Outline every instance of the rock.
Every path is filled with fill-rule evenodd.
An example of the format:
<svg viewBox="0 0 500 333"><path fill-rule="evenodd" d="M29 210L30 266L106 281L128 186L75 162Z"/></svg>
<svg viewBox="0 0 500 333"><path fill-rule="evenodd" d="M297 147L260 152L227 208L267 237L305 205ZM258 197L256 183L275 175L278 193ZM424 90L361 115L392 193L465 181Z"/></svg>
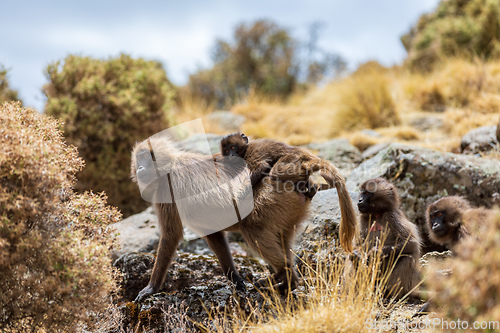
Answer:
<svg viewBox="0 0 500 333"><path fill-rule="evenodd" d="M211 317L237 308L250 314L254 306L261 309L266 306L266 301L260 292L253 288L252 284L247 283L247 291L236 291L233 285L222 273L217 258L213 256L189 254L180 251L167 273L164 286L159 293L152 295L139 303L127 303L120 308L125 317L124 324L132 329L138 325L151 330L161 327L166 327L170 320L175 322L176 327L182 327L193 323L184 320L185 316L196 322L212 327ZM138 292L147 285L152 269L153 259L151 255L137 254L131 254L120 257L115 264L123 274L125 283L124 288L128 293L122 296L124 301L134 299ZM241 275L247 280L252 282L269 274L258 261L247 257L235 256L235 262ZM138 278L139 282L132 284L133 278ZM174 313L179 316L168 316L164 314Z"/></svg>
<svg viewBox="0 0 500 333"><path fill-rule="evenodd" d="M332 162L339 170L344 177L347 177L350 173L362 160L361 153L358 148L353 146L345 139L335 139L326 142L318 143L313 143L303 146L305 148L310 150L318 156Z"/></svg>
<svg viewBox="0 0 500 333"><path fill-rule="evenodd" d="M499 142L496 137L496 126L484 126L475 129L469 132L463 136L461 143L461 149L462 153L467 154L477 154L488 151L494 149Z"/></svg>
<svg viewBox="0 0 500 333"><path fill-rule="evenodd" d="M365 160L370 158L374 156L380 151L386 148L390 143L386 142L382 143L379 143L372 146L363 151L362 155L362 159Z"/></svg>
<svg viewBox="0 0 500 333"><path fill-rule="evenodd" d="M443 125L443 120L441 117L431 116L420 116L410 120L410 126L416 128L417 130L425 132L431 130L441 128Z"/></svg>
<svg viewBox="0 0 500 333"><path fill-rule="evenodd" d="M297 253L304 252L317 252L317 250L330 252L338 246L338 226L340 222L340 208L336 189L330 189L328 190L320 191L316 194L311 202L309 217L302 223L302 232L298 232L295 249ZM357 200L356 194L352 191L351 196L352 200Z"/></svg>
<svg viewBox="0 0 500 333"><path fill-rule="evenodd" d="M145 273L150 272L154 266L155 256L150 253L128 253L121 256L112 264L122 273L122 277L120 293L122 298L128 300L133 300L144 287L148 284L150 276Z"/></svg>
<svg viewBox="0 0 500 333"><path fill-rule="evenodd" d="M193 135L186 139L176 142L177 147L185 150L205 154L212 153L210 154L220 153L220 142L224 136L209 133L205 134L200 133Z"/></svg>
<svg viewBox="0 0 500 333"><path fill-rule="evenodd" d="M206 255L213 254L213 251L209 247L205 239L200 237L189 229L184 227L183 238L178 246L178 250L190 253L201 255Z"/></svg>
<svg viewBox="0 0 500 333"><path fill-rule="evenodd" d="M241 130L241 126L242 126L246 119L244 116L234 114L229 111L214 111L206 117L209 120L217 125L220 129L229 133L237 132Z"/></svg>
<svg viewBox="0 0 500 333"><path fill-rule="evenodd" d="M496 204L500 204L500 161L472 156L438 152L432 150L398 144L391 144L373 157L367 160L354 169L347 180L347 186L350 191L358 192L359 185L366 180L381 176L390 181L397 187L402 200L402 208L408 218L419 226L425 242L424 252L437 249L443 251L443 247L437 247L428 240L425 224L425 212L427 205L444 196L455 195L463 196L476 206L491 207Z"/></svg>
<svg viewBox="0 0 500 333"><path fill-rule="evenodd" d="M429 265L429 261L434 260L442 261L453 256L452 252L449 250L442 252L435 251L429 252L425 254L421 257L419 261L421 267L425 267Z"/></svg>
<svg viewBox="0 0 500 333"><path fill-rule="evenodd" d="M143 212L129 217L111 226L119 233L118 239L120 247L112 251L112 259L115 260L123 254L135 252L149 252L155 249L158 244L160 235L156 216L152 207L150 207Z"/></svg>
<svg viewBox="0 0 500 333"><path fill-rule="evenodd" d="M376 131L372 129L364 129L360 131L363 134L370 137L378 138L382 138L382 135Z"/></svg>

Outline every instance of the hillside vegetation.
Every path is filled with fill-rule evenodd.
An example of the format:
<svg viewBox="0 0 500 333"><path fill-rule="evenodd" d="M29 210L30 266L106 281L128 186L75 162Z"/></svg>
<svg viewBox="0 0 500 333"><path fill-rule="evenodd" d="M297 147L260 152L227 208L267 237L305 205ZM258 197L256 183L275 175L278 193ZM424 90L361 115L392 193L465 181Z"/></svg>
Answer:
<svg viewBox="0 0 500 333"><path fill-rule="evenodd" d="M107 225L118 221L121 217L116 208L106 205L106 195L89 193L77 194L73 192L75 175L83 166L83 161L78 156L75 148L66 144L59 129L60 121L40 114L35 110L21 107L19 103L4 103L0 108L0 120L2 127L0 138L0 252L0 330L12 332L37 331L42 328L51 331L71 332L83 324L91 325L93 316L108 309L110 293L116 289L116 276L108 254L115 239Z"/></svg>

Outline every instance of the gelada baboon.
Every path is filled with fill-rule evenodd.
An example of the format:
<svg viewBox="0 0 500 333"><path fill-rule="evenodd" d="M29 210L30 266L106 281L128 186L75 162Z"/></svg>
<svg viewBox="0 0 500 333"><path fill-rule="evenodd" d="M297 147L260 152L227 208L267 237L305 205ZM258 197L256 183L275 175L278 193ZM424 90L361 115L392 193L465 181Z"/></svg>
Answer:
<svg viewBox="0 0 500 333"><path fill-rule="evenodd" d="M288 145L272 139L258 139L248 142L248 138L240 133L235 133L224 138L221 143L222 154L230 155L233 150L233 156L243 156L254 178L252 185L258 180L267 169L271 168L269 175L271 179L293 184L310 184L309 176L317 171L323 177L330 187L335 186L338 192L341 215L340 231L340 243L343 249L352 252L352 240L357 232L357 219L352 202L346 187L345 181L333 164L316 156L305 149Z"/></svg>
<svg viewBox="0 0 500 333"><path fill-rule="evenodd" d="M225 136L221 141L220 146L221 152L223 156L243 158L247 164L250 170L250 180L253 187L263 178L268 175L273 166L277 163L279 159L288 154L293 154L296 147L290 146L282 142L270 139L263 139L253 140L250 146L248 137L242 133L238 132ZM303 193L307 198L312 199L318 190L318 185L313 182L306 174L302 179L297 181L295 188L299 193Z"/></svg>
<svg viewBox="0 0 500 333"><path fill-rule="evenodd" d="M304 202L299 194L291 189L286 188L289 184L266 177L256 185L253 191L253 210L239 222L221 231L214 232L206 236L207 242L218 258L224 274L240 289L246 288L243 281L236 269L223 231L240 231L247 243L263 257L272 267L274 271L269 280L283 290L296 288L298 278L293 268L292 244L296 227L306 217L310 201ZM211 176L215 161L218 178L223 182L232 179L234 184L234 175L215 157L194 153L190 153L178 150L168 138L151 138L136 145L132 153L131 175L135 181L143 181L165 170L176 177L169 177L169 187L181 189L203 187ZM149 283L139 294L135 300L139 301L151 294L159 291L163 284L165 276L183 232L181 220L176 203L155 203L161 234L156 260ZM346 231L341 237L341 245L345 248L350 248L354 236L356 223L354 212L348 218L344 218L341 223ZM215 207L226 193L213 193L203 199ZM265 285L267 280L256 283L260 285ZM157 187L155 191L160 191L162 187ZM235 186L234 191L240 190Z"/></svg>
<svg viewBox="0 0 500 333"><path fill-rule="evenodd" d="M394 185L382 178L376 178L366 181L361 185L358 206L360 213L360 233L362 244L371 256L380 251L381 258L381 274L389 274L385 288L386 292L385 297L399 299L406 295L410 295L410 300L415 300L412 295L415 295L414 290L420 280L417 265L420 255L420 248L421 242L418 230L415 224L411 223L400 209L400 198Z"/></svg>
<svg viewBox="0 0 500 333"><path fill-rule="evenodd" d="M430 239L439 244L452 248L462 239L477 232L473 232L479 227L492 215L492 211L485 208L472 208L469 202L464 198L457 196L448 196L440 199L429 205L426 212L426 220Z"/></svg>

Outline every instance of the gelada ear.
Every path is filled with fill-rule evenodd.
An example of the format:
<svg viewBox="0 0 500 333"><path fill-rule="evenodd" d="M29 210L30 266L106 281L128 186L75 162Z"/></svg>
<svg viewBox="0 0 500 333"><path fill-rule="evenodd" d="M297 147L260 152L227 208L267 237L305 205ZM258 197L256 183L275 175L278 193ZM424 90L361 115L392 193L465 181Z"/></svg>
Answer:
<svg viewBox="0 0 500 333"><path fill-rule="evenodd" d="M242 132L241 137L245 142L246 143L248 143L248 137L244 134Z"/></svg>

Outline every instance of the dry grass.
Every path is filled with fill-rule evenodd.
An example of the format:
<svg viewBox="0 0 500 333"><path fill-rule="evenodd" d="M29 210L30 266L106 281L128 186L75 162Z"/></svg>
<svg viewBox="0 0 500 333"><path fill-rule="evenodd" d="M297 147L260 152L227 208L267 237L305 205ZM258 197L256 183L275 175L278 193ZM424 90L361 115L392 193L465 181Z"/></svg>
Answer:
<svg viewBox="0 0 500 333"><path fill-rule="evenodd" d="M430 74L412 73L397 67L388 69L371 62L362 66L349 77L318 87L292 95L287 102L266 99L252 93L230 110L235 113L243 115L247 118L241 130L254 138L270 137L295 145L324 141L338 136L348 138L352 144L362 150L381 142L399 142L446 151L458 151L461 137L470 130L481 126L497 124L500 113L500 61L482 62L478 61L472 62L456 58L444 63ZM176 116L179 122L206 116L215 109L213 105L181 97ZM441 124L429 129L418 129L412 126L416 118L428 118L432 124L434 118ZM227 134L216 125L205 122L206 131L221 134ZM359 132L365 128L375 128L381 137L373 137Z"/></svg>
<svg viewBox="0 0 500 333"><path fill-rule="evenodd" d="M218 124L205 117L216 110L215 102L211 103L196 97L181 90L176 99L176 104L173 110L173 115L176 123L182 123L196 119L202 118L205 131L208 133L223 134L227 134L224 130L219 127Z"/></svg>
<svg viewBox="0 0 500 333"><path fill-rule="evenodd" d="M337 87L338 100L337 111L333 120L332 125L333 131L348 130L368 128L376 128L397 125L401 123L396 105L389 89L389 80L384 73L367 71L369 72L362 72L345 79Z"/></svg>
<svg viewBox="0 0 500 333"><path fill-rule="evenodd" d="M386 128L382 128L377 131L379 133L384 137L394 138L395 139L405 141L411 141L420 140L422 134L418 130L412 127L406 125L404 126L390 127Z"/></svg>
<svg viewBox="0 0 500 333"><path fill-rule="evenodd" d="M295 97L294 104L285 104L278 101L268 100L263 100L257 96L251 95L244 101L233 107L231 111L245 116L247 120L242 129L245 134L258 138L269 137L281 140L290 144L297 145L304 144L314 141L325 140L329 135L329 128L320 122L322 118L330 119L333 112L329 108L306 105L302 102L303 97Z"/></svg>
<svg viewBox="0 0 500 333"><path fill-rule="evenodd" d="M350 144L351 144L356 147L361 151L364 151L370 147L376 144L381 143L387 141L383 138L380 138L368 135L361 132L355 132L354 134L348 135Z"/></svg>
<svg viewBox="0 0 500 333"><path fill-rule="evenodd" d="M468 109L452 109L445 112L444 124L443 125L443 130L451 136L461 137L465 134L471 130L481 126L489 125L493 125L497 123L499 114L488 113L486 114Z"/></svg>
<svg viewBox="0 0 500 333"><path fill-rule="evenodd" d="M375 262L354 274L349 281L343 281L344 271L344 260L340 257L334 256L321 260L321 264L316 267L304 263L304 285L294 297L291 293L284 299L275 293L265 294L269 308L264 311L255 309L250 316L240 313L233 314L224 324L218 324L217 332L227 331L238 332L246 331L259 332L311 332L340 331L367 332L366 322L374 318L379 308L381 295L380 289L375 287L376 278L370 273L378 268L379 262Z"/></svg>
<svg viewBox="0 0 500 333"><path fill-rule="evenodd" d="M425 111L437 111L435 112L443 111L446 107L446 101L442 87L436 80L427 78L420 74L408 74L402 77L402 83L404 92L411 102L415 103L418 108Z"/></svg>
<svg viewBox="0 0 500 333"><path fill-rule="evenodd" d="M384 288L388 275L380 275L381 258L379 253L353 270L350 264L346 265L345 254L332 252L327 249L323 249L312 255L303 257L310 258L308 262L300 261L299 265L303 283L298 289L284 298L272 293L262 294L266 300L266 310L254 306L250 314L241 311L230 314L214 315L215 331L221 332L371 332L370 325L393 321L407 321L417 309L403 303L389 300L382 301Z"/></svg>

